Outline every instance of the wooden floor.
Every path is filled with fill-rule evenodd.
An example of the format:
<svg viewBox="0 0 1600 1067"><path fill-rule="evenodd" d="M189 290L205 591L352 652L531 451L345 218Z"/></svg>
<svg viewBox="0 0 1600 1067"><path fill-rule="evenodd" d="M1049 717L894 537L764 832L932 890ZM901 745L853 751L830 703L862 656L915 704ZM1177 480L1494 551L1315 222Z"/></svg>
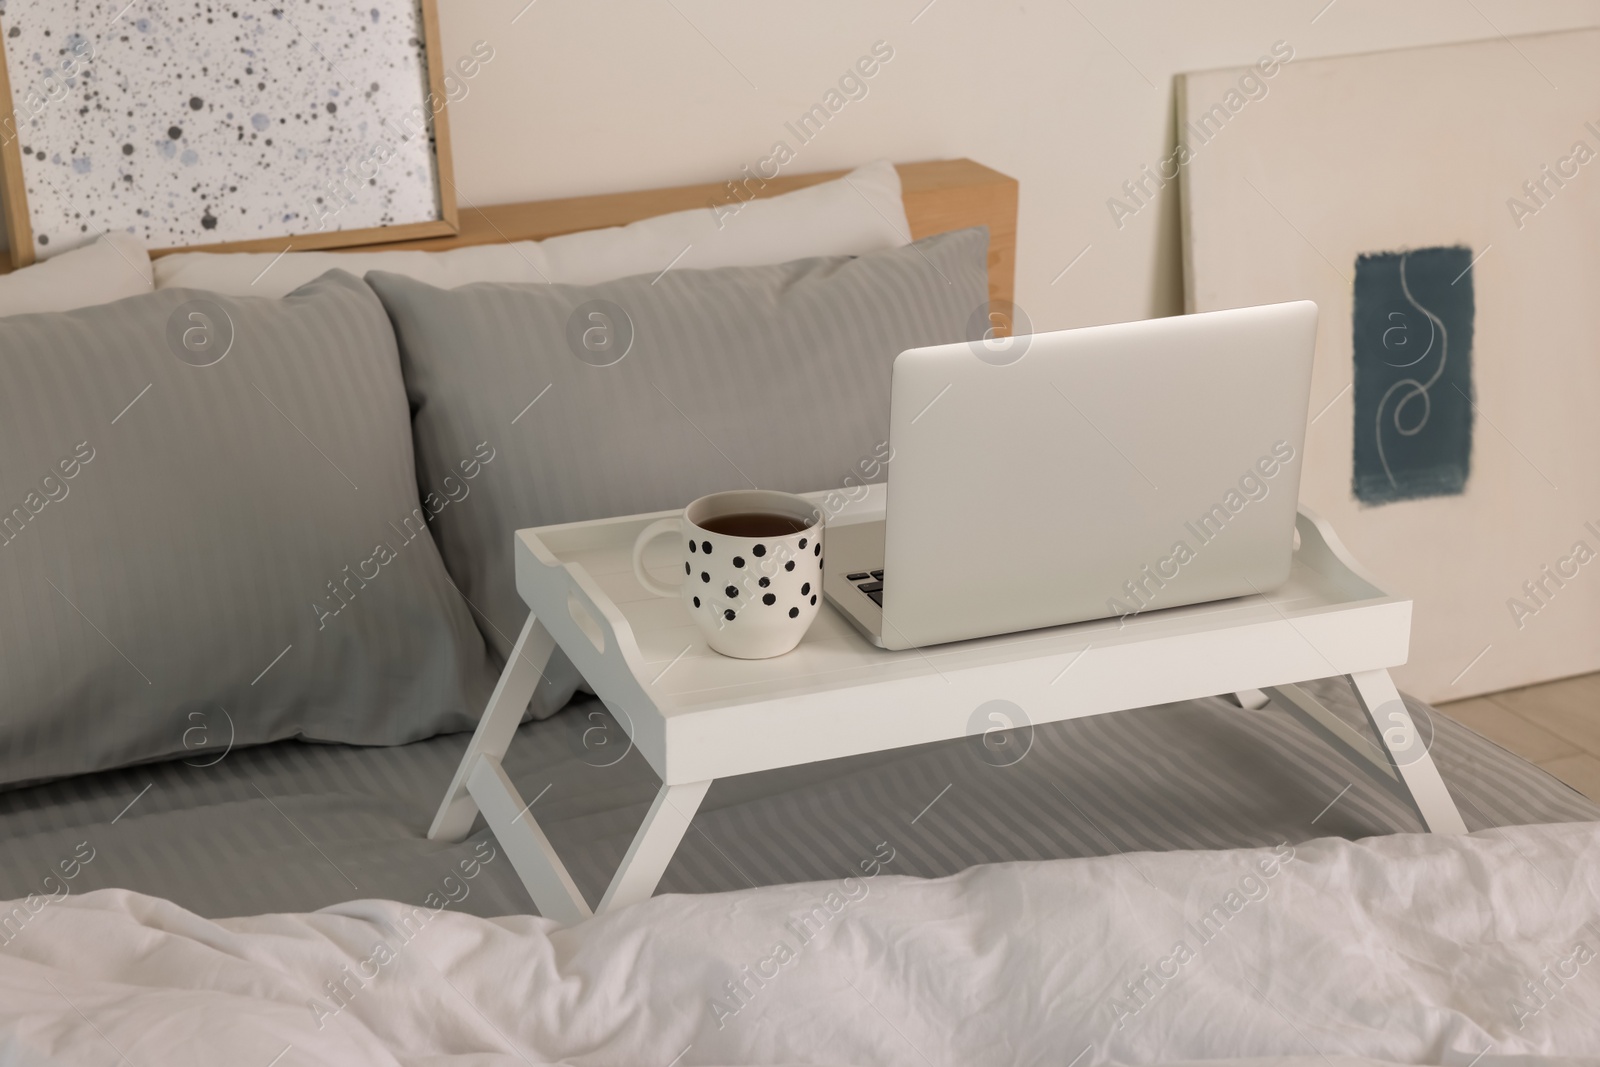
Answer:
<svg viewBox="0 0 1600 1067"><path fill-rule="evenodd" d="M1592 799L1600 803L1600 672L1439 705L1439 710L1500 745L1532 761Z"/></svg>

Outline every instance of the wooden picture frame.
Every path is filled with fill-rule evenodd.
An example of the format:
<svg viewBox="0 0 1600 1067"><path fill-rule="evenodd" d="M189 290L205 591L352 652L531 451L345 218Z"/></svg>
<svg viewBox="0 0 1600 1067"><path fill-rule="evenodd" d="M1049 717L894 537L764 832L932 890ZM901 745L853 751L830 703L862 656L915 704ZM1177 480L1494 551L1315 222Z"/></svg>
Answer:
<svg viewBox="0 0 1600 1067"><path fill-rule="evenodd" d="M146 234L154 254L179 250L244 251L325 250L447 236L458 233L459 219L450 146L446 77L448 66L441 54L437 0L415 0L423 45L425 69L424 93L417 105L423 112L424 136L433 169L435 218L384 225L369 225L298 232L287 226L284 233L210 243L190 241L166 244ZM6 31L24 10L31 17L39 13L37 7L15 8L10 16L0 16L0 197L3 201L11 268L25 266L38 260L37 233L27 194L28 180L22 155L26 120L20 119L15 89L32 90L15 85L3 43L10 38ZM105 233L106 226L89 224L88 234ZM337 81L346 82L344 74L328 60ZM310 213L295 216L301 226L310 219ZM320 55L320 47L313 41L308 47ZM123 226L122 220L112 219L112 228ZM416 107L403 114L415 115Z"/></svg>

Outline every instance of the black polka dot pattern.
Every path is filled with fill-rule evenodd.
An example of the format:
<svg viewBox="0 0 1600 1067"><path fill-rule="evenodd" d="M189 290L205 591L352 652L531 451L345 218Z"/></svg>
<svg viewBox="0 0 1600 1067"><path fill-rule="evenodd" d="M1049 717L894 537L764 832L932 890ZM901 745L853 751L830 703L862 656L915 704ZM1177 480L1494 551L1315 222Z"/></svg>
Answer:
<svg viewBox="0 0 1600 1067"><path fill-rule="evenodd" d="M809 622L817 612L822 593L822 541L813 530L803 537L784 538L764 543L732 539L718 546L706 536L689 541L689 552L704 559L700 564L685 560L685 573L691 581L697 573L700 579L700 595L685 595L714 645L718 643L718 632L733 623L741 636L745 627L778 626L781 632L794 632L789 620L800 620L799 626ZM736 649L746 637L721 636Z"/></svg>

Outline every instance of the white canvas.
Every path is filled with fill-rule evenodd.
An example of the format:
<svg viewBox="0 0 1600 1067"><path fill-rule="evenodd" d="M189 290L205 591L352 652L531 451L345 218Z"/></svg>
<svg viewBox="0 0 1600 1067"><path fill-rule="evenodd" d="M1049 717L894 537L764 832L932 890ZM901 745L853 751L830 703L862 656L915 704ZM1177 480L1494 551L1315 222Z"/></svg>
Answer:
<svg viewBox="0 0 1600 1067"><path fill-rule="evenodd" d="M106 231L128 231L156 249L431 221L440 217L433 147L425 120L428 94L421 14L416 4L286 2L276 5L127 4L127 0L31 0L4 11L4 40L35 253L41 259L90 242Z"/></svg>
<svg viewBox="0 0 1600 1067"><path fill-rule="evenodd" d="M1190 153L1182 165L1187 310L1201 311L1300 298L1314 298L1322 309L1301 500L1325 516L1386 589L1416 599L1410 663L1394 672L1401 687L1434 702L1600 669L1600 393L1600 300L1600 31L1580 31L1288 63L1271 78L1242 81L1248 68L1186 75L1181 81L1179 125ZM1352 407L1352 285L1358 255L1464 245L1476 261L1467 280L1475 296L1471 467L1463 494L1359 505L1351 485L1357 428ZM1186 128L1216 105L1225 108L1201 136Z"/></svg>

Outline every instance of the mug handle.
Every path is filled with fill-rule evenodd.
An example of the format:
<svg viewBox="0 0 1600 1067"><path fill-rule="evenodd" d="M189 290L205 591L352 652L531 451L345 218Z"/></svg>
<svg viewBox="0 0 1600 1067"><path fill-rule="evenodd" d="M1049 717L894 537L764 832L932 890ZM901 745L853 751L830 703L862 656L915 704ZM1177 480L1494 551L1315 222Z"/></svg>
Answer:
<svg viewBox="0 0 1600 1067"><path fill-rule="evenodd" d="M642 531L634 543L632 554L633 570L637 581L648 591L657 597L675 597L679 594L682 579L675 586L663 586L659 584L646 573L643 564L643 552L650 542L668 532L680 533L681 527L680 517L675 516L654 521Z"/></svg>

